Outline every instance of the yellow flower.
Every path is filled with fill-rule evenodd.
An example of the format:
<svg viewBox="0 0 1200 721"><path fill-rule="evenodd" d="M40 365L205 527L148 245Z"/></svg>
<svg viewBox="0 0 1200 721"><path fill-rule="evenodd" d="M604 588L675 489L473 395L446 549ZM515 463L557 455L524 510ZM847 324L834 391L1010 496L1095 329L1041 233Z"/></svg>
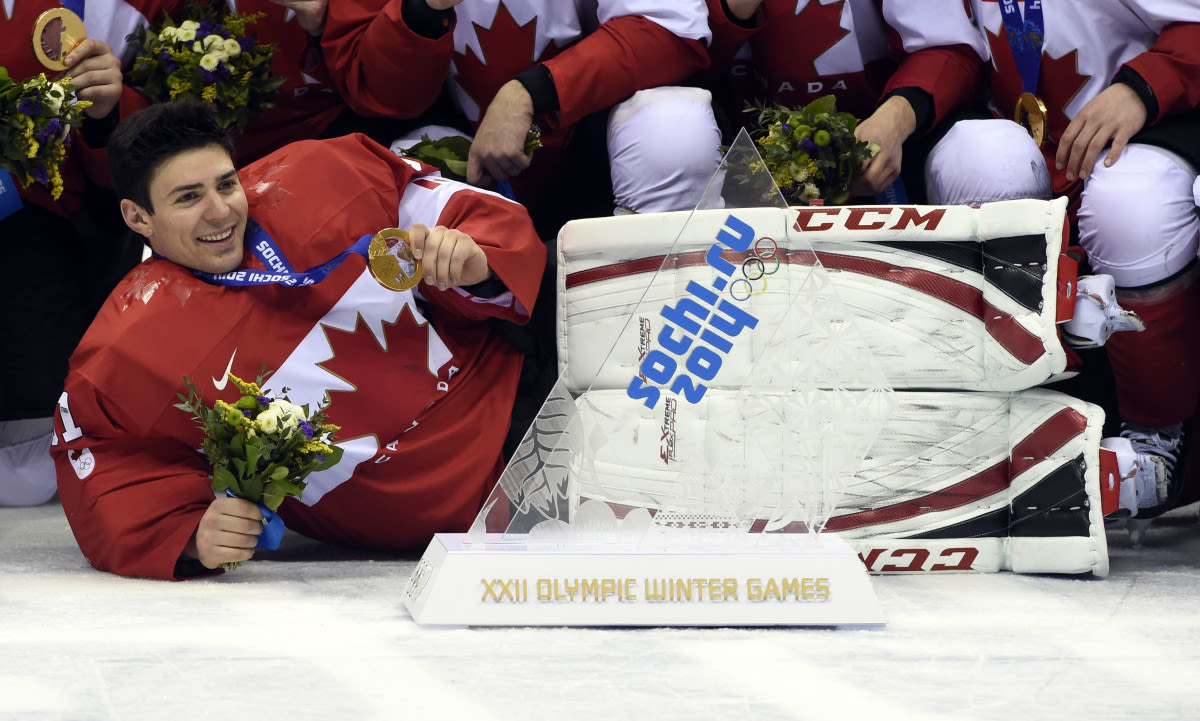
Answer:
<svg viewBox="0 0 1200 721"><path fill-rule="evenodd" d="M215 103L217 95L216 87L212 85L207 85L201 92L201 96L203 100L211 103Z"/></svg>

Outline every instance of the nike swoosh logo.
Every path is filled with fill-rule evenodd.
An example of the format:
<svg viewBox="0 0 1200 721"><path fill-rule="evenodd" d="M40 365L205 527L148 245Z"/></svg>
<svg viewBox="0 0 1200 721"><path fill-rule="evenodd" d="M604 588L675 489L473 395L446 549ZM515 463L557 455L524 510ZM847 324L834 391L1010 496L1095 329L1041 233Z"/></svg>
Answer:
<svg viewBox="0 0 1200 721"><path fill-rule="evenodd" d="M229 377L229 373L232 367L237 351L236 347L230 359L225 372L219 379L213 376L212 380L214 387L219 391L223 391L228 382Z"/></svg>

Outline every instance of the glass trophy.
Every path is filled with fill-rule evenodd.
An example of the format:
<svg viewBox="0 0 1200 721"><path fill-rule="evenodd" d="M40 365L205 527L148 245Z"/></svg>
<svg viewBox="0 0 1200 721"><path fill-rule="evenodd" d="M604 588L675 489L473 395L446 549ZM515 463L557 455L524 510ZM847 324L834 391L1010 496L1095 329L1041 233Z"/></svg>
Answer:
<svg viewBox="0 0 1200 721"><path fill-rule="evenodd" d="M521 580L513 603L479 600L497 623L732 625L878 625L883 620L858 555L847 545L821 536L894 407L893 393L870 351L858 319L846 308L759 156L744 130L731 146L694 211L573 221L560 234L560 258L571 256L570 269L559 270L560 377L469 532L454 537L450 551L474 555L497 569L488 576ZM625 589L622 601L573 603L560 598L596 598L556 587L562 577ZM436 571L428 553L407 592L412 612ZM791 599L786 613L764 613L763 596ZM705 596L682 604L653 597L659 581L669 595ZM498 570L520 558L536 568L533 575ZM523 606L534 612L518 619L506 610ZM488 582L475 578L472 587L486 590ZM475 615L466 624L488 624Z"/></svg>

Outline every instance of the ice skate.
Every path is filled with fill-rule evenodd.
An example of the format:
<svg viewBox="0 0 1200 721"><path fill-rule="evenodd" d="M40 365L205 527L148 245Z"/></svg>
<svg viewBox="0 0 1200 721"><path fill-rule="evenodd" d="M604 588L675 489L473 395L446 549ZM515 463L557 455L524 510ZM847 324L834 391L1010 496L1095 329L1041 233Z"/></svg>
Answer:
<svg viewBox="0 0 1200 721"><path fill-rule="evenodd" d="M1116 452L1121 477L1120 498L1121 513L1125 516L1132 546L1136 548L1141 546L1152 519L1168 509L1172 477L1181 453L1183 438L1182 424L1155 428L1123 422L1120 437L1101 440L1101 446Z"/></svg>

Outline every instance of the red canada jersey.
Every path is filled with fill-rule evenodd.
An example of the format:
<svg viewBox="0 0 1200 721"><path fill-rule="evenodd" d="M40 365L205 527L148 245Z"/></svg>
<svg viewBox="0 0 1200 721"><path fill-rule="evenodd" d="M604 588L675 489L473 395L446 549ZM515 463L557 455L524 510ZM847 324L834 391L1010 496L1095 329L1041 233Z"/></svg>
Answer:
<svg viewBox="0 0 1200 721"><path fill-rule="evenodd" d="M237 140L239 164L252 161L290 142L317 137L345 110L345 104L335 90L322 60L318 39L311 38L295 19L293 11L270 0L227 0L228 11L249 15L261 12L265 15L247 27L247 33L255 36L259 42L276 44L271 70L273 74L285 78L277 93L276 105L251 122ZM138 27L161 22L165 10L177 24L184 18L185 0L107 0L123 6L119 20L125 35ZM135 50L123 41L112 46L128 68L133 60Z"/></svg>
<svg viewBox="0 0 1200 721"><path fill-rule="evenodd" d="M1200 4L1182 0L1054 0L1041 3L1045 26L1037 93L1045 103L1049 114L1048 137L1044 149L1050 157L1057 151L1057 140L1078 111L1111 84L1121 65L1128 65L1150 85L1159 104L1159 117L1147 119L1150 124L1165 115L1200 105ZM1000 6L996 0L971 0L974 12L990 46L992 67L991 92L994 111L1001 117L1012 117L1023 84L1004 29ZM1025 0L1018 0L1016 6L1025 17Z"/></svg>
<svg viewBox="0 0 1200 721"><path fill-rule="evenodd" d="M741 27L728 19L720 0L707 0L713 35L713 71L719 82L729 83L738 112L746 100L765 100L789 106L802 106L824 95L835 94L839 109L863 118L873 113L883 95L901 86L926 90L935 100L935 123L977 89L987 49L964 13L960 0L925 0L919 3L890 0L764 0L754 28Z"/></svg>
<svg viewBox="0 0 1200 721"><path fill-rule="evenodd" d="M95 567L125 575L173 578L175 564L213 497L207 460L198 452L203 436L189 414L172 406L190 378L207 404L239 397L226 372L253 380L264 367L272 372L263 389L314 409L325 402L344 454L337 466L310 476L302 499L288 499L279 509L289 528L319 539L349 545L391 548L416 548L437 531L466 530L502 469L501 456L522 359L518 352L490 331L490 318L524 322L535 298L546 256L522 206L434 175L432 168L396 156L360 135L292 144L241 171L251 217L271 236L293 269L313 268L334 258L364 235L417 222L457 228L473 237L508 290L494 299L480 299L459 289L390 291L373 280L362 257L352 254L317 285L239 287L209 284L177 264L155 258L135 268L115 289L75 353L57 417L54 455L63 507L82 552ZM248 251L243 267L264 268Z"/></svg>

